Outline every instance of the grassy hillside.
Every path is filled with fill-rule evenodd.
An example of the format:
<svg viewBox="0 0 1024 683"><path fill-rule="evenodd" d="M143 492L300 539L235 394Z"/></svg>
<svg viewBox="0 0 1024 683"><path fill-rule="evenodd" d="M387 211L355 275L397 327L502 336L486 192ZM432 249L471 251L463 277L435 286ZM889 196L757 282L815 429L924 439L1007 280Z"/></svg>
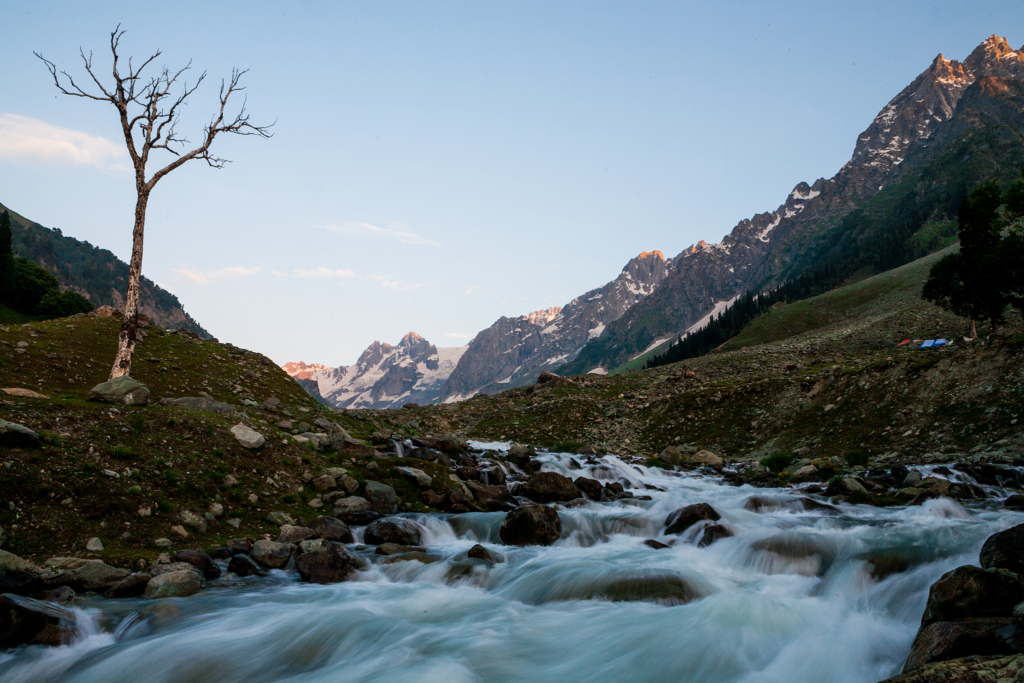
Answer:
<svg viewBox="0 0 1024 683"><path fill-rule="evenodd" d="M879 316L888 316L905 309L919 307L921 288L932 265L956 247L950 247L906 265L815 297L788 304L781 303L755 320L739 334L721 348L725 352L778 341L845 322L858 326L869 323ZM893 329L894 336L899 336L899 329Z"/></svg>
<svg viewBox="0 0 1024 683"><path fill-rule="evenodd" d="M107 305L121 308L127 287L128 265L109 251L65 235L58 229L45 228L0 204L0 212L11 211L14 254L34 262L54 274L63 289L70 289L86 297L96 306ZM186 313L176 297L143 276L139 310L164 327L188 329L208 338L210 334ZM12 320L8 315L2 321Z"/></svg>
<svg viewBox="0 0 1024 683"><path fill-rule="evenodd" d="M276 425L281 419L312 424L321 415L339 423L356 438L366 440L380 427L372 416L364 419L334 413L319 404L268 358L250 351L151 326L136 350L132 375L152 389L150 406L113 406L85 401L90 388L106 379L116 349L119 326L117 319L87 316L13 326L0 326L0 387L31 389L48 398L24 398L0 393L0 419L22 424L42 434L44 445L38 450L0 448L0 519L4 550L40 560L53 555L82 553L86 538L99 536L106 547L104 558L115 563L158 554L153 539L172 536L171 527L182 523L182 511L203 514L213 502L221 502L227 513L198 540L183 541L210 547L232 537L262 535L278 527L265 521L269 510L281 510L307 522L320 513L306 503L315 495L306 481L330 466L343 466L362 485L368 478L394 486L405 509L422 509L419 490L390 467L377 469L375 463L316 451ZM198 396L201 391L235 406L239 411L230 416L155 404L163 397ZM259 451L244 450L228 430L241 421L264 435L268 443ZM418 460L407 463L433 474L442 488L451 483L435 464ZM248 398L260 404L273 396L285 405L276 411L242 403ZM404 424L393 430L403 436L419 436L419 430ZM228 473L239 481L233 486L224 481ZM227 524L227 519L238 519L239 529ZM150 508L151 516L139 516L142 508Z"/></svg>

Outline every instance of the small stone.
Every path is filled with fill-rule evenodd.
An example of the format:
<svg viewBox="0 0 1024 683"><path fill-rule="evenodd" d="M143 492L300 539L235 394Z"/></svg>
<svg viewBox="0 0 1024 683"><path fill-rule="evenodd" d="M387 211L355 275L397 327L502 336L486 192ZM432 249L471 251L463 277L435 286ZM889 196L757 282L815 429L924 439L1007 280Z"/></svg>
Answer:
<svg viewBox="0 0 1024 683"><path fill-rule="evenodd" d="M280 527L286 525L296 525L296 521L292 516L285 512L281 511L272 511L267 514L266 521Z"/></svg>
<svg viewBox="0 0 1024 683"><path fill-rule="evenodd" d="M286 566L292 553L292 546L290 545L267 540L260 540L255 543L250 554L253 560L262 566L276 569L280 569Z"/></svg>
<svg viewBox="0 0 1024 683"><path fill-rule="evenodd" d="M205 583L202 574L194 569L186 569L160 574L148 582L144 591L144 596L153 599L176 597L187 597L194 594L203 588Z"/></svg>
<svg viewBox="0 0 1024 683"><path fill-rule="evenodd" d="M433 482L432 477L427 474L422 470L416 468L406 467L397 467L396 471L415 482L421 489L430 489Z"/></svg>
<svg viewBox="0 0 1024 683"><path fill-rule="evenodd" d="M104 547L100 539L96 537L93 537L88 540L86 544L86 550L93 552L104 552Z"/></svg>
<svg viewBox="0 0 1024 683"><path fill-rule="evenodd" d="M241 519L236 517L237 518L230 518L227 520L227 524L237 529L239 528L241 523Z"/></svg>
<svg viewBox="0 0 1024 683"><path fill-rule="evenodd" d="M40 437L36 432L20 424L9 422L4 420L0 420L0 447L17 448L28 448L33 449L40 447Z"/></svg>
<svg viewBox="0 0 1024 683"><path fill-rule="evenodd" d="M172 545L172 541L167 538L159 538L154 541L154 546L160 548L170 548Z"/></svg>
<svg viewBox="0 0 1024 683"><path fill-rule="evenodd" d="M224 485L230 487L238 484L238 481L233 475L229 474L224 477L223 482Z"/></svg>
<svg viewBox="0 0 1024 683"><path fill-rule="evenodd" d="M239 577L252 576L264 576L265 572L246 554L236 554L231 559L228 566L228 571L234 573Z"/></svg>
<svg viewBox="0 0 1024 683"><path fill-rule="evenodd" d="M175 535L181 539L185 539L189 537L189 534L182 525L175 525L171 527L171 532Z"/></svg>
<svg viewBox="0 0 1024 683"><path fill-rule="evenodd" d="M214 502L210 505L208 509L209 513L218 518L224 514L224 508L222 504Z"/></svg>
<svg viewBox="0 0 1024 683"><path fill-rule="evenodd" d="M258 503L259 497L255 494L250 494L247 498L247 499L249 503L254 505Z"/></svg>

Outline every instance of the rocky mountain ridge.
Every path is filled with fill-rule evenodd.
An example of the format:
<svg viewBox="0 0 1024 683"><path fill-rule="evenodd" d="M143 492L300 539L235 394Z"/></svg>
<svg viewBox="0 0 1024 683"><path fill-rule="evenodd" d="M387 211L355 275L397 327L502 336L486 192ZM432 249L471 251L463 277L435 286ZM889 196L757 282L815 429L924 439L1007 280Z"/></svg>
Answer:
<svg viewBox="0 0 1024 683"><path fill-rule="evenodd" d="M748 290L773 286L822 260L843 258L854 245L845 243L843 218L876 200L880 210L911 201L922 188L901 186L904 180L915 183L933 169L936 160L969 130L1008 128L1023 132L1016 103L996 113L988 100L1000 99L1010 83L1019 86L1024 75L1024 50L1011 50L1005 38L990 36L961 63L939 55L922 74L888 103L857 140L851 160L831 179L820 179L811 184L799 183L779 208L742 221L718 244L698 243L675 257L673 271L652 295L631 309L581 351L578 359L558 370L566 374L612 370L661 340L671 339L684 332L721 302L729 300ZM921 220L934 223L955 217L955 204L969 186L994 176L992 169L966 165L942 175L943 187L934 181L925 191L953 196L941 206L938 200L921 209L932 213ZM961 100L965 98L983 111L976 117L962 111ZM1014 168L992 150L990 166ZM987 145L975 145L976 153L986 154ZM1017 151L1021 140L1008 142ZM885 239L886 235L870 235L871 240Z"/></svg>
<svg viewBox="0 0 1024 683"><path fill-rule="evenodd" d="M546 309L549 314L557 310L557 315L534 318L532 314L515 318L502 317L491 326L476 335L456 368L447 381L443 397L444 402L453 402L479 394L490 394L533 382L544 369L550 370L562 363L575 357L588 341L601 335L606 327L639 301L651 294L668 274L674 264L659 251L645 251L629 261L617 278L602 287L590 291L574 299L561 308Z"/></svg>
<svg viewBox="0 0 1024 683"><path fill-rule="evenodd" d="M414 332L408 332L396 346L375 341L362 353L354 365L332 368L319 364L308 364L300 361L285 364L282 368L312 394L328 404L338 408L396 408L408 403L436 403L443 391L445 381L455 368L466 347L438 348Z"/></svg>

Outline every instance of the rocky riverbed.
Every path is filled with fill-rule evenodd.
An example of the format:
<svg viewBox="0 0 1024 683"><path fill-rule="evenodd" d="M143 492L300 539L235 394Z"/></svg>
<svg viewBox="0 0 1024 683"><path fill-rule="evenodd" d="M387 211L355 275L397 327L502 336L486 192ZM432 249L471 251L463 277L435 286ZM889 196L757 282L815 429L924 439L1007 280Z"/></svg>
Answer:
<svg viewBox="0 0 1024 683"><path fill-rule="evenodd" d="M505 475L506 499L494 511L408 512L339 509L305 521L281 519L275 535L233 539L219 548L173 548L132 572L78 559L55 560L41 568L4 556L4 588L36 597L6 597L0 635L11 648L0 655L0 681L412 681L877 681L906 672L901 680L976 680L950 677L968 669L1013 670L1017 650L1015 605L1024 599L1015 539L1024 513L1015 509L1018 469L1007 465L978 478L951 465L883 472L849 472L841 479L780 487L753 479L728 462L690 462L697 453L667 454L688 462L650 466L607 456L502 451L508 444L472 444L480 455ZM889 479L890 506L858 504L859 488L881 487Z"/></svg>

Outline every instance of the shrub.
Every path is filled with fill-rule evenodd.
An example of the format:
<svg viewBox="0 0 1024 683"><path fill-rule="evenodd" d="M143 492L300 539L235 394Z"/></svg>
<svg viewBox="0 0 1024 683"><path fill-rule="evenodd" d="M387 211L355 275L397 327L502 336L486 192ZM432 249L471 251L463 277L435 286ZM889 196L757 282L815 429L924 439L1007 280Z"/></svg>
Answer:
<svg viewBox="0 0 1024 683"><path fill-rule="evenodd" d="M146 421L144 415L140 413L133 413L129 419L129 423L132 433L139 435L145 432L146 426Z"/></svg>
<svg viewBox="0 0 1024 683"><path fill-rule="evenodd" d="M134 455L132 449L128 447L118 446L111 451L111 456L116 459L123 460L131 460Z"/></svg>
<svg viewBox="0 0 1024 683"><path fill-rule="evenodd" d="M298 497L294 494L285 494L281 496L281 502L288 504L294 504L298 502Z"/></svg>
<svg viewBox="0 0 1024 683"><path fill-rule="evenodd" d="M844 458L847 464L852 467L867 467L869 462L870 457L868 453L864 451L855 451L845 454Z"/></svg>
<svg viewBox="0 0 1024 683"><path fill-rule="evenodd" d="M47 318L59 318L68 317L77 313L87 313L93 310L94 306L89 300L75 292L71 291L60 292L59 290L50 290L43 295L35 309L37 315Z"/></svg>
<svg viewBox="0 0 1024 683"><path fill-rule="evenodd" d="M27 314L33 314L44 296L51 290L59 291L59 285L55 277L47 270L24 258L16 258L15 263L15 272L13 285L7 296L6 304L16 311Z"/></svg>
<svg viewBox="0 0 1024 683"><path fill-rule="evenodd" d="M794 460L794 456L788 453L781 452L767 456L760 461L760 464L766 468L770 472L776 474L785 470Z"/></svg>

